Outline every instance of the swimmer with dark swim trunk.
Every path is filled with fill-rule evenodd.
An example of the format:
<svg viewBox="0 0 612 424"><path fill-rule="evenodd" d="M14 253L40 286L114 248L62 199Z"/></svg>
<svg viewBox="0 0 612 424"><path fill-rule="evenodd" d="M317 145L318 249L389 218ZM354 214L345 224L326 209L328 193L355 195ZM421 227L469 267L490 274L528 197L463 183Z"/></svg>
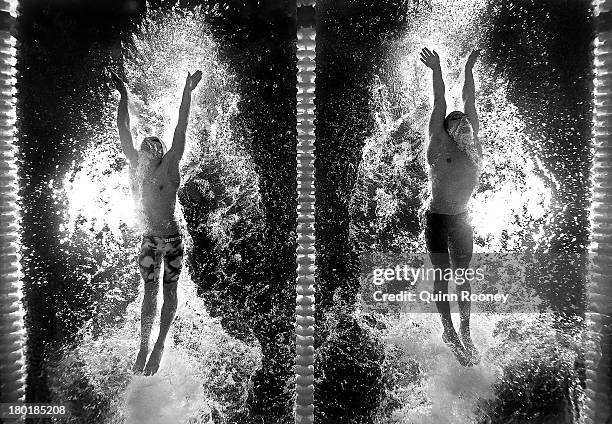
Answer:
<svg viewBox="0 0 612 424"><path fill-rule="evenodd" d="M183 249L178 223L174 215L177 193L180 183L179 163L184 151L187 125L191 101L191 94L201 79L202 73L198 71L192 75L188 72L179 111L179 116L171 148L167 152L162 141L156 137L145 137L138 151L133 146L127 103L127 90L124 83L116 74L112 73L114 83L121 96L118 109L117 122L123 151L128 159L132 191L138 212L138 222L144 235L138 260L140 270L144 283L144 295L141 313L141 343L133 368L133 372L151 376L158 371L163 352L165 340L177 308L177 284L182 269ZM163 263L163 304L161 311L159 336L149 357L149 340L157 308L157 296Z"/></svg>
<svg viewBox="0 0 612 424"><path fill-rule="evenodd" d="M472 70L480 51L475 49L469 56L465 66L465 78L462 94L465 112L455 111L446 115L445 89L441 69L439 57L435 51L423 48L419 59L433 72L434 105L429 124L429 143L427 151L427 158L431 188L431 198L425 216L425 235L428 251L435 268L441 268L444 274L446 269L464 269L468 267L472 256L473 234L467 211L470 198L478 184L482 163L482 147L478 138L479 122L475 106L475 88ZM458 336L452 322L449 302L445 300L436 301L436 305L443 325L443 340L451 350L461 365L468 366L476 364L480 361L480 356L471 339L469 324L470 316L470 301L459 296L460 331ZM439 277L440 273L435 273L434 290L435 294L447 294L449 282ZM456 288L459 293L471 293L470 283L466 281Z"/></svg>

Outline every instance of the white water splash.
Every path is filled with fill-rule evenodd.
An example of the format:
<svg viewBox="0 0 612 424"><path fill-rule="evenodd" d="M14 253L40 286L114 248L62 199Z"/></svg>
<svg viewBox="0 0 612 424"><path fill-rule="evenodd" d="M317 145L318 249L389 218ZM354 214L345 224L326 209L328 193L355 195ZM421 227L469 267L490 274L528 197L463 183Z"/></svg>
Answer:
<svg viewBox="0 0 612 424"><path fill-rule="evenodd" d="M158 372L152 376L134 375L124 395L126 424L173 424L190 422L190 420L211 417L211 405L215 404L206 394L204 388L205 380L202 374L196 371L201 367L198 357L190 356L188 352L175 346L173 342L173 328L171 328L166 339L164 351ZM202 302L195 299L195 288L189 280L181 278L178 285L178 292L179 304L177 308L177 314L186 315L197 314L196 306L204 309ZM138 299L130 306L136 309L140 306L144 293L141 289ZM151 334L153 343L159 330L157 319ZM215 345L207 344L202 344L203 352ZM158 312L163 301L163 297L158 296ZM214 422L207 419L202 423ZM134 357L138 351L134 350Z"/></svg>
<svg viewBox="0 0 612 424"><path fill-rule="evenodd" d="M152 376L134 376L126 391L126 424L166 424L187 423L191 419L202 415L210 417L209 399L207 399L202 386L201 376L192 372L195 366L194 359L187 357L174 349L170 347L165 350L158 373ZM203 422L213 422L209 420Z"/></svg>
<svg viewBox="0 0 612 424"><path fill-rule="evenodd" d="M492 385L497 382L502 375L502 364L499 358L488 354L488 351L498 343L494 336L494 331L498 323L503 319L503 315L479 314L472 314L470 327L473 340L475 345L482 355L482 360L478 365L467 368L459 364L442 340L442 329L439 316L434 313L409 313L404 315L391 326L385 339L386 343L401 348L404 360L417 361L419 369L419 378L398 388L397 393L403 406L395 411L388 423L405 424L469 424L474 422L475 415L474 406L479 401L492 398ZM536 314L520 314L524 319L535 320ZM457 323L459 318L457 313L452 313L453 319Z"/></svg>

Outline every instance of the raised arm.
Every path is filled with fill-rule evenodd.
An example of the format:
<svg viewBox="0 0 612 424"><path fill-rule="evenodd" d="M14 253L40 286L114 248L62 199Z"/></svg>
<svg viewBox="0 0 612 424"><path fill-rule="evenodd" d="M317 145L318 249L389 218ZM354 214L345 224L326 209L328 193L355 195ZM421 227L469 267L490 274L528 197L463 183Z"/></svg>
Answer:
<svg viewBox="0 0 612 424"><path fill-rule="evenodd" d="M433 135L444 131L444 121L446 113L445 87L442 75L439 56L435 51L431 51L424 47L421 52L420 59L424 64L432 70L434 99L434 104L429 125L429 134L430 138Z"/></svg>
<svg viewBox="0 0 612 424"><path fill-rule="evenodd" d="M127 101L127 90L123 81L113 72L111 72L111 76L116 88L119 92L121 97L119 103L117 115L117 124L118 128L123 152L129 161L131 162L137 159L137 152L134 147L130 127L130 122Z"/></svg>
<svg viewBox="0 0 612 424"><path fill-rule="evenodd" d="M180 161L184 151L186 134L191 102L191 93L196 87L200 81L202 76L202 72L198 70L193 75L188 72L183 92L181 104L179 110L179 115L177 125L175 129L172 145L167 154L168 158L177 162Z"/></svg>
<svg viewBox="0 0 612 424"><path fill-rule="evenodd" d="M468 116L473 128L475 137L478 135L479 125L479 121L475 106L475 84L472 70L480 52L480 50L473 50L467 60L465 67L465 74L464 83L462 91L462 98L464 106L464 111Z"/></svg>

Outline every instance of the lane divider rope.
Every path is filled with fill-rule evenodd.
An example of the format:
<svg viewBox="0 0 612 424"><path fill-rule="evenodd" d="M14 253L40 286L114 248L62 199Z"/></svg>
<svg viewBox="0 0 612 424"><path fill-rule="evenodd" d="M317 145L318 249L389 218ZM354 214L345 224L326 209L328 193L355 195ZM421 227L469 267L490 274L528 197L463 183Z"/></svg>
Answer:
<svg viewBox="0 0 612 424"><path fill-rule="evenodd" d="M297 218L297 269L296 292L296 356L295 365L296 383L295 420L296 424L312 424L314 420L314 340L315 322L314 318L315 302L315 215L315 177L314 173L315 133L314 121L315 117L315 85L316 31L314 27L301 25L298 18L297 43L297 192L298 197ZM298 0L298 7L314 7L316 1Z"/></svg>
<svg viewBox="0 0 612 424"><path fill-rule="evenodd" d="M589 275L587 284L588 302L585 334L586 394L584 408L585 424L609 423L612 418L611 382L612 378L612 360L610 355L612 348L612 151L612 93L610 89L612 82L612 0L595 0L592 2L597 28L596 37L593 44L594 54L593 71L594 75L593 114L593 160L591 172L592 190L592 201L590 214L591 224L591 241L589 249Z"/></svg>
<svg viewBox="0 0 612 424"><path fill-rule="evenodd" d="M20 210L18 204L18 192L19 188L16 157L15 132L16 113L15 108L15 86L16 40L13 36L16 19L17 0L2 0L0 4L0 213L0 367L0 403L23 403L25 398L25 360L24 349L26 337L24 326L24 315L21 303L22 298L20 256Z"/></svg>

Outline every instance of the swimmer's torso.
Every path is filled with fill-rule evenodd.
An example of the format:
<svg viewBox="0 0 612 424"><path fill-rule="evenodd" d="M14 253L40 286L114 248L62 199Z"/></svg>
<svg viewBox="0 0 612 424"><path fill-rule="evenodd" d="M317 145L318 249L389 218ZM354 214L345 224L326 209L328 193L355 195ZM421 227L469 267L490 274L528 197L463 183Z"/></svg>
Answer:
<svg viewBox="0 0 612 424"><path fill-rule="evenodd" d="M429 177L431 186L431 198L429 208L430 212L453 215L465 212L470 198L478 184L480 173L479 166L472 161L465 152L461 151L453 140L448 135L444 134L433 141L436 147L430 153Z"/></svg>
<svg viewBox="0 0 612 424"><path fill-rule="evenodd" d="M137 217L143 235L160 236L169 236L179 233L179 229L175 214L176 197L180 181L178 170L178 165L174 165L177 169L169 169L173 166L163 159L160 164L149 171L139 171L137 164L130 164L130 176L132 192L135 202Z"/></svg>

